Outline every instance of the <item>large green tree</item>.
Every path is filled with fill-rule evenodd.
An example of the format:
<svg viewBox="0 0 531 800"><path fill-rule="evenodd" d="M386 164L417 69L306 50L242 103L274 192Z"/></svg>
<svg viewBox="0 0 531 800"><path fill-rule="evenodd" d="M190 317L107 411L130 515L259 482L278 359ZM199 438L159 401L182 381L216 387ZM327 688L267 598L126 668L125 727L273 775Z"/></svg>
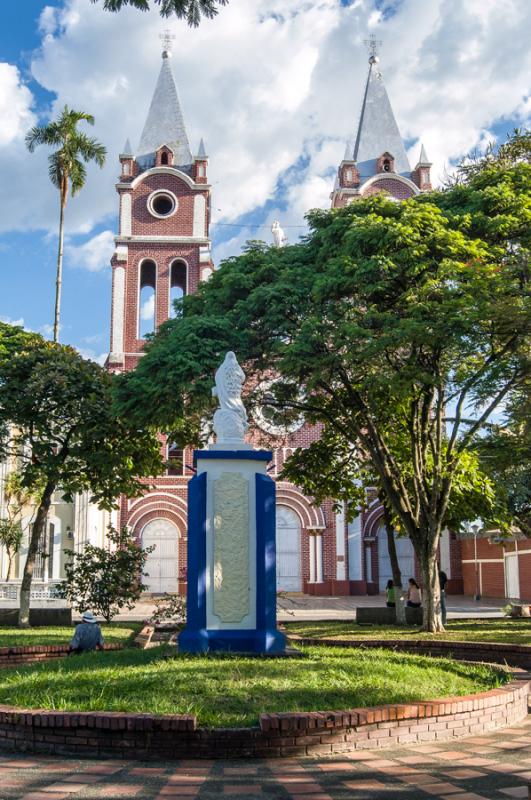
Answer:
<svg viewBox="0 0 531 800"><path fill-rule="evenodd" d="M228 0L153 0L153 6L159 8L161 17L168 17L175 15L177 18L186 19L190 27L196 27L200 24L201 16L211 19L216 16L218 12L218 8L228 4ZM103 0L103 7L107 10L114 12L120 11L124 7L129 5L142 11L148 11L150 8L150 0ZM93 4L99 0L92 0Z"/></svg>
<svg viewBox="0 0 531 800"><path fill-rule="evenodd" d="M26 136L26 144L31 153L39 144L57 148L49 157L49 176L52 183L59 191L60 205L58 242L53 340L57 342L59 338L62 280L65 211L70 191L73 197L84 187L86 179L86 163L93 161L103 168L106 155L106 148L94 138L87 136L76 128L82 120L93 126L95 117L84 112L76 111L65 106L57 120L52 121L45 125L33 127Z"/></svg>
<svg viewBox="0 0 531 800"><path fill-rule="evenodd" d="M17 460L21 487L38 496L34 521L30 531L27 556L22 579L19 619L19 626L29 625L29 603L34 564L54 492L59 491L67 501L72 501L76 493L88 491L92 500L102 508L111 509L120 495L137 496L146 491L146 484L140 479L161 473L163 467L160 446L156 436L116 413L111 396L112 377L96 363L83 359L73 348L46 341L42 337L25 332L16 327L0 323L0 457Z"/></svg>
<svg viewBox="0 0 531 800"><path fill-rule="evenodd" d="M433 631L441 630L436 553L460 470L476 436L504 401L524 382L527 370L529 312L525 294L531 217L531 166L523 159L489 165L454 187L396 204L382 195L360 200L343 209L309 213L310 233L302 243L281 249L257 247L226 262L195 295L184 298L182 315L162 325L136 370L119 381L120 404L140 421L149 418L177 438L199 439L201 418L211 406L212 375L226 349L234 350L252 378L248 404L269 402L289 418L300 413L353 446L360 460L369 462L403 532L410 537L420 564L423 586L424 628ZM260 394L261 380L280 375L277 391ZM398 459L393 452L397 433L404 438L407 456Z"/></svg>

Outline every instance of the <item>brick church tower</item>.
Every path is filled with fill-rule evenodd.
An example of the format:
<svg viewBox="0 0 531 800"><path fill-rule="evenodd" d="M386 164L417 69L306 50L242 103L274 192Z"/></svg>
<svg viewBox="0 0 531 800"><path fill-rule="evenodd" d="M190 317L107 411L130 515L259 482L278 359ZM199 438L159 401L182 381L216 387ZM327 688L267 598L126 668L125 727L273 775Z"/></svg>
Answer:
<svg viewBox="0 0 531 800"><path fill-rule="evenodd" d="M346 147L344 157L339 166L336 181L331 197L332 208L343 207L357 198L384 191L397 200L403 200L430 189L430 164L422 145L419 160L415 168L411 169L402 138L387 94L376 53L376 44L373 39L370 43L372 51L369 61L369 69L358 126L353 145L350 141Z"/></svg>
<svg viewBox="0 0 531 800"><path fill-rule="evenodd" d="M112 264L111 346L107 366L114 373L133 369L141 357L146 335L175 313L173 303L184 295L195 292L200 281L209 279L213 269L209 236L210 192L207 176L208 160L203 141L192 155L172 69L169 49L162 52L162 65L140 141L135 151L127 141L120 157L121 173L116 187L120 201L119 228ZM121 501L118 524L130 526L145 546L157 545L147 569L149 589L155 592L177 591L179 578L184 578L186 526L186 464L191 458L165 441L164 445L169 465L167 475L157 478L155 489L141 498Z"/></svg>

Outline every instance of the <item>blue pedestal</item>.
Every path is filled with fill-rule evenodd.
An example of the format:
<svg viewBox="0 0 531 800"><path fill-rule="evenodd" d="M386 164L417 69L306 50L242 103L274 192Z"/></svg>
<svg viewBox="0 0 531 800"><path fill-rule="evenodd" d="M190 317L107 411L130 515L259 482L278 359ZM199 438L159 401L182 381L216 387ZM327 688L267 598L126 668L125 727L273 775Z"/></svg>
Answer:
<svg viewBox="0 0 531 800"><path fill-rule="evenodd" d="M271 453L263 451L213 451L194 452L194 461L200 463L204 471L200 472L188 484L188 570L187 623L178 640L180 652L199 653L214 651L258 653L283 653L286 645L284 634L276 629L276 554L275 531L275 483L264 471L264 466L271 458ZM210 621L207 626L207 594L213 591L212 565L208 563L207 550L207 536L212 534L207 523L208 515L207 504L209 473L208 460L221 460L230 467L231 462L256 462L257 472L250 475L249 480L254 481L254 508L248 510L254 515L256 526L251 525L249 535L256 538L250 551L255 555L255 568L250 574L255 602L255 627L230 627ZM247 466L252 472L252 463Z"/></svg>

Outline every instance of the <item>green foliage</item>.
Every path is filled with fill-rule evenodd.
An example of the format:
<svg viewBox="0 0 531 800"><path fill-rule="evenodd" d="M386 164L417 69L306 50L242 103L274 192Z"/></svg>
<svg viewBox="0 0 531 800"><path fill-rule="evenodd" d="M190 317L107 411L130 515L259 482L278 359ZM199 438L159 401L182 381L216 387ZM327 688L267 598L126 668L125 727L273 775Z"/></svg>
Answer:
<svg viewBox="0 0 531 800"><path fill-rule="evenodd" d="M94 117L84 112L72 110L65 105L57 121L53 121L43 126L34 126L26 136L26 144L31 153L40 145L45 145L59 148L49 156L49 177L54 186L59 189L65 200L69 184L74 197L83 187L86 179L86 169L84 164L94 160L102 168L105 162L106 148L93 137L88 137L83 133L77 130L77 126L82 120L94 126Z"/></svg>
<svg viewBox="0 0 531 800"><path fill-rule="evenodd" d="M66 549L65 554L71 558L71 562L65 565L66 578L58 587L59 595L69 600L78 611L90 610L96 615L103 616L107 623L123 608L132 609L145 588L140 579L147 574L143 572L148 555L155 547L143 549L124 527L120 532L109 526L107 537L109 546L104 548L86 544L81 553Z"/></svg>
<svg viewBox="0 0 531 800"><path fill-rule="evenodd" d="M153 0L154 6L159 7L160 15L166 18L174 15L178 18L185 19L190 27L198 27L202 16L210 20L218 14L218 8L228 4L228 0ZM142 11L147 11L151 8L149 0L104 0L103 8L107 10L114 12L120 11L123 7L129 5ZM93 4L99 0L92 0Z"/></svg>
<svg viewBox="0 0 531 800"><path fill-rule="evenodd" d="M66 500L71 502L75 493L90 490L92 501L107 509L112 509L119 495L138 496L146 489L140 478L158 474L163 470L160 447L155 434L132 425L113 408L111 390L112 378L102 367L81 357L73 348L53 343L0 322L0 432L0 457L18 457L20 463L19 478L21 488L28 492L42 493L44 487L60 488Z"/></svg>
<svg viewBox="0 0 531 800"><path fill-rule="evenodd" d="M228 726L237 727L257 725L260 713L365 707L396 702L405 703L449 696L465 695L494 688L506 682L510 675L487 665L468 664L447 659L418 656L381 649L367 651L320 647L303 647L301 659L260 659L242 656L213 654L201 657L180 655L169 658L169 648L89 654L34 666L0 670L0 702L30 708L50 708L56 711L125 711L156 714L196 714L199 725L211 727Z"/></svg>
<svg viewBox="0 0 531 800"><path fill-rule="evenodd" d="M289 476L297 482L298 463L303 465L300 481L313 482L316 496L323 473L337 496L355 492L347 486L359 464L369 464L402 531L411 538L423 571L425 619L435 631L437 545L444 522L474 510L482 485L488 502L491 484L479 474L477 462L465 455L494 412L522 385L528 373L529 298L526 294L531 214L531 166L523 159L487 164L459 185L397 204L382 195L361 199L342 209L309 212L310 233L302 243L284 248L255 247L225 263L197 293L183 299L183 315L162 325L135 371L121 378L117 386L119 405L140 422L148 417L163 429L188 426L197 441L201 436L201 420L212 408L211 387L215 370L227 350L234 350L249 376L247 406L253 408L261 403L259 385L273 374L283 378L285 390L271 402L277 413L303 413L308 423L319 425L325 444L315 446L309 461L299 452L291 461ZM343 469L350 453L356 455L343 486L322 458L326 449Z"/></svg>

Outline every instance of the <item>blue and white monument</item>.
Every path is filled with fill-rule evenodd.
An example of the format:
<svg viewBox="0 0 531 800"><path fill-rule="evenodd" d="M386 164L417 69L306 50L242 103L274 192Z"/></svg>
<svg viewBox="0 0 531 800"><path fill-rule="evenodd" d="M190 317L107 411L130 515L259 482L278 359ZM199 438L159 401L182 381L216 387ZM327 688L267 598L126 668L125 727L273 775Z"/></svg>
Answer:
<svg viewBox="0 0 531 800"><path fill-rule="evenodd" d="M243 439L248 426L246 412L240 397L245 376L233 352L228 352L223 363L216 372L213 394L218 397L219 407L214 415L215 444L210 444L208 450L194 451L194 466L198 470L188 487L188 568L187 623L178 640L179 651L187 652L227 651L261 653L280 653L285 651L285 637L276 626L275 482L267 475L267 465L273 456L271 452L255 449Z"/></svg>

